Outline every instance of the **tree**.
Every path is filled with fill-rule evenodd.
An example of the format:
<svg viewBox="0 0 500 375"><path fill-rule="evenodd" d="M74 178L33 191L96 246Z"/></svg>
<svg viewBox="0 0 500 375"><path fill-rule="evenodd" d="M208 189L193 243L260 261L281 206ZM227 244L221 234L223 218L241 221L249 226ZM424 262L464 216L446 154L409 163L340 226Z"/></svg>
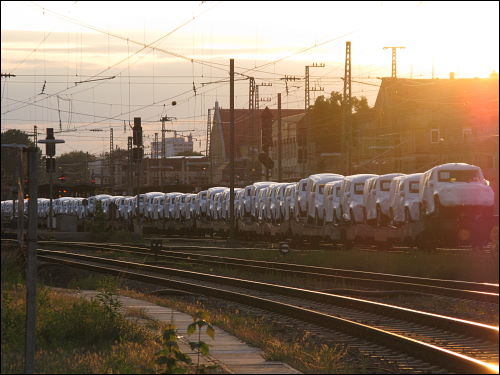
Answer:
<svg viewBox="0 0 500 375"><path fill-rule="evenodd" d="M361 113L366 112L370 110L367 99L367 98L363 96L360 98L354 97L352 98L352 102L353 108L356 113Z"/></svg>
<svg viewBox="0 0 500 375"><path fill-rule="evenodd" d="M95 160L95 156L87 153L83 151L71 151L71 152L62 154L58 157L56 157L56 177L63 172L66 178L66 182L71 183L87 183L88 178L87 171L87 162Z"/></svg>

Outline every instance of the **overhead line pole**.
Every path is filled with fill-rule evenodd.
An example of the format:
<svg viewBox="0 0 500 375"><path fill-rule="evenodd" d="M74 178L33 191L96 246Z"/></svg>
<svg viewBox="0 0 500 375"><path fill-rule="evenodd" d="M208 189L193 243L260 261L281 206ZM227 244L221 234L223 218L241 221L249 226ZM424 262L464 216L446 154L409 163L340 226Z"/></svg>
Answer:
<svg viewBox="0 0 500 375"><path fill-rule="evenodd" d="M230 59L230 210L229 214L230 220L230 236L231 240L235 240L235 228L234 205L234 187L235 167L234 163L235 155L235 133L234 125L235 127L234 108L234 59Z"/></svg>
<svg viewBox="0 0 500 375"><path fill-rule="evenodd" d="M344 87L343 92L343 108L342 115L343 133L343 147L344 161L346 165L345 169L348 176L351 174L352 131L351 124L352 107L351 88L351 41L346 41L345 66Z"/></svg>
<svg viewBox="0 0 500 375"><path fill-rule="evenodd" d="M399 49L403 49L406 47L402 46L399 46L395 47L385 47L382 49L392 49L392 61L391 78L397 78L396 63L396 52L399 47Z"/></svg>
<svg viewBox="0 0 500 375"><path fill-rule="evenodd" d="M278 146L278 182L282 182L282 123L281 102L281 93L278 93Z"/></svg>
<svg viewBox="0 0 500 375"><path fill-rule="evenodd" d="M27 238L28 242L27 257L26 280L26 333L25 356L25 373L29 374L34 372L36 321L36 289L37 267L36 251L37 247L38 205L37 201L38 197L38 166L37 153L38 147L28 147L28 192L29 196L28 209L28 229Z"/></svg>

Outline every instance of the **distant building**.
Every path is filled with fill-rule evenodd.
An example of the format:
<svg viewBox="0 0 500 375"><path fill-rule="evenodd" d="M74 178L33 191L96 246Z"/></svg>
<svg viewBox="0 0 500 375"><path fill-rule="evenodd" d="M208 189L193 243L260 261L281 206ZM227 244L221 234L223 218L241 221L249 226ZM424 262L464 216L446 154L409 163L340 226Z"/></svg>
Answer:
<svg viewBox="0 0 500 375"><path fill-rule="evenodd" d="M360 117L353 114L353 126L357 143L353 153L354 172L382 174L392 172L412 173L425 171L433 166L449 162L462 162L480 166L496 192L498 205L499 151L498 153L499 109L498 105L499 85L498 77L485 79L455 79L451 74L449 79L404 79L383 78L373 111L369 116Z"/></svg>
<svg viewBox="0 0 500 375"><path fill-rule="evenodd" d="M286 181L297 181L301 179L301 173L302 155L298 154L302 152L300 139L301 135L300 130L300 125L301 121L304 117L304 113L294 115L282 118L281 124L282 162L282 179ZM274 167L271 171L271 180L276 181L278 178L278 121L274 119L272 127L272 140L271 157L274 162Z"/></svg>
<svg viewBox="0 0 500 375"><path fill-rule="evenodd" d="M234 109L235 127L235 180L239 187L258 181L262 181L264 176L262 166L258 160L259 153L261 152L261 133L262 129L261 120L261 116L264 109L254 110L253 122L249 109ZM210 145L211 179L212 185L228 185L230 180L229 171L229 158L230 142L229 138L230 128L230 109L223 109L219 107L218 102L216 102L210 137ZM282 109L282 118L303 113L304 109ZM274 120L278 115L278 109L270 109Z"/></svg>
<svg viewBox="0 0 500 375"><path fill-rule="evenodd" d="M140 171L139 176L137 165L128 163L128 158L124 157L113 159L114 167L114 175L111 177L108 158L104 158L89 162L89 172L97 191L104 192L116 195L124 195L131 194L137 187L138 180L140 192L155 191L162 191L166 192L180 188L186 192L191 192L202 187L207 187L208 181L208 158L204 156L176 156L172 157L155 159L149 158L144 158L140 165Z"/></svg>
<svg viewBox="0 0 500 375"><path fill-rule="evenodd" d="M165 153L164 157L171 157L183 152L193 152L193 139L191 134L186 137L182 136L178 136L174 130L174 137L165 138ZM153 158L157 155L161 158L162 148L162 142L161 140L157 142L151 142L151 157Z"/></svg>

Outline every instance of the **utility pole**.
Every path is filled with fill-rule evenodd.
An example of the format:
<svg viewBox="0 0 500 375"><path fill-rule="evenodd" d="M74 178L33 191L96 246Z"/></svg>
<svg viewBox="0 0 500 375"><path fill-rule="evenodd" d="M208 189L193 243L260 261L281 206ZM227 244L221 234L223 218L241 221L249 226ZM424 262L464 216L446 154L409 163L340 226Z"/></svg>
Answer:
<svg viewBox="0 0 500 375"><path fill-rule="evenodd" d="M166 156L166 151L165 134L167 131L165 127L165 122L170 121L171 121L177 118L174 117L163 116L159 119L162 123L162 140L161 153L160 170L160 184L162 187L162 191L165 190L164 187L164 180L162 176L163 162ZM174 102L172 102L172 105L175 105Z"/></svg>
<svg viewBox="0 0 500 375"><path fill-rule="evenodd" d="M211 109L208 109L207 127L206 148L206 156L209 162L209 175L207 180L210 185L212 182L212 157L210 153L211 147Z"/></svg>
<svg viewBox="0 0 500 375"><path fill-rule="evenodd" d="M136 177L135 179L136 183L137 205L138 209L140 208L139 203L140 205L140 187L141 167L143 155L143 143L142 134L141 117L134 117L133 138L133 144L138 147L134 147L132 150L133 154L133 159L136 165Z"/></svg>
<svg viewBox="0 0 500 375"><path fill-rule="evenodd" d="M289 92L288 85L288 81L294 81L302 79L295 76L291 76L285 75L285 77L284 78L280 78L280 80L284 80L285 81L286 89L286 94L288 97Z"/></svg>
<svg viewBox="0 0 500 375"><path fill-rule="evenodd" d="M342 109L343 139L343 146L342 151L344 155L344 160L346 164L345 168L347 175L351 175L351 163L352 141L352 137L351 116L352 112L351 83L351 42L347 40L346 44L345 65L345 70Z"/></svg>
<svg viewBox="0 0 500 375"><path fill-rule="evenodd" d="M255 85L255 109L258 110L259 110L259 104L260 100L259 95L259 87L272 86L272 83L263 83Z"/></svg>
<svg viewBox="0 0 500 375"><path fill-rule="evenodd" d="M127 172L127 183L129 195L133 195L132 180L132 161L133 157L132 152L132 147L133 137L128 136L127 139Z"/></svg>
<svg viewBox="0 0 500 375"><path fill-rule="evenodd" d="M235 132L234 125L235 127L234 108L234 59L230 59L230 210L229 214L230 220L230 236L231 240L235 240L235 227L234 204L234 188L235 166L234 164L235 160Z"/></svg>
<svg viewBox="0 0 500 375"><path fill-rule="evenodd" d="M53 229L53 174L55 170L55 161L54 157L56 152L55 147L57 143L64 143L64 140L59 140L54 138L54 133L53 128L46 128L46 139L38 141L38 143L46 144L46 169L49 174L49 229Z"/></svg>
<svg viewBox="0 0 500 375"><path fill-rule="evenodd" d="M132 164L133 157L132 152L133 137L129 136L127 140L127 154L128 158L127 162L128 165L127 172L128 170L127 177L129 195L133 195L133 167L132 169L133 163Z"/></svg>
<svg viewBox="0 0 500 375"><path fill-rule="evenodd" d="M158 153L159 155L158 148L158 134L159 133L155 132L154 144L155 146L153 152L154 150L154 159L158 159Z"/></svg>
<svg viewBox="0 0 500 375"><path fill-rule="evenodd" d="M110 181L111 191L111 195L113 195L114 187L114 173L113 154L113 141L114 143L113 134L113 128L110 128L110 142L109 161Z"/></svg>
<svg viewBox="0 0 500 375"><path fill-rule="evenodd" d="M406 48L402 46L399 46L395 47L385 47L382 49L392 49L392 67L391 78L397 78L396 65L396 51L399 47L399 49L402 49Z"/></svg>
<svg viewBox="0 0 500 375"><path fill-rule="evenodd" d="M28 374L34 373L35 344L36 322L36 289L37 267L36 251L37 247L38 206L37 204L38 194L38 172L37 147L28 147L28 192L29 196L28 207L28 231L27 238L28 242L27 257L26 280L26 320L25 365L25 373Z"/></svg>
<svg viewBox="0 0 500 375"><path fill-rule="evenodd" d="M160 120L162 123L162 146L161 150L162 154L161 158L165 158L166 154L166 148L165 137L165 133L169 130L166 130L165 126L165 122L169 121L171 122L174 120L176 120L176 117L161 116Z"/></svg>
<svg viewBox="0 0 500 375"><path fill-rule="evenodd" d="M281 93L278 93L278 182L282 182L282 123L281 104Z"/></svg>
<svg viewBox="0 0 500 375"><path fill-rule="evenodd" d="M18 194L18 218L17 222L18 236L18 241L20 250L23 251L24 249L24 190L23 186L24 176L24 156L25 158L24 148L19 148L19 171L17 176Z"/></svg>
<svg viewBox="0 0 500 375"><path fill-rule="evenodd" d="M250 155L251 164L250 177L253 183L256 177L255 175L256 165L256 153L257 149L258 139L255 134L255 124L256 90L255 80L254 77L249 77L249 113L250 149Z"/></svg>
<svg viewBox="0 0 500 375"><path fill-rule="evenodd" d="M34 125L34 130L33 134L35 147L37 147L37 127L38 126Z"/></svg>
<svg viewBox="0 0 500 375"><path fill-rule="evenodd" d="M310 106L310 92L313 91L322 91L325 89L323 88L318 88L315 86L314 88L310 88L310 83L309 68L314 67L319 67L317 68L325 67L324 63L314 63L311 65L306 65L305 68L305 110L307 111Z"/></svg>
<svg viewBox="0 0 500 375"><path fill-rule="evenodd" d="M206 140L205 155L208 159L209 155L210 140L211 126L211 109L208 109L207 125L206 136Z"/></svg>
<svg viewBox="0 0 500 375"><path fill-rule="evenodd" d="M268 86L272 86L272 83L260 83L262 84L257 84L255 85L254 108L258 113L259 109L259 102L260 104L259 88L260 86L264 87ZM260 155L262 148L262 144L261 140L262 138L261 131L262 133L262 128L257 130L256 131L254 126L254 133L257 133L257 153L260 157ZM262 166L258 165L255 172L258 177L262 176L261 175L261 167Z"/></svg>

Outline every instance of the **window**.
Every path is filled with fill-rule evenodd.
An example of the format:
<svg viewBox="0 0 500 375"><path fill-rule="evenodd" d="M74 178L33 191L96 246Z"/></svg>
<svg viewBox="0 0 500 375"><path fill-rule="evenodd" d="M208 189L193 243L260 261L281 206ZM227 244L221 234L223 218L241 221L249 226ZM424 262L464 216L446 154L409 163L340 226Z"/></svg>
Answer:
<svg viewBox="0 0 500 375"><path fill-rule="evenodd" d="M354 184L354 193L358 195L362 195L363 193L364 187L364 183L358 183Z"/></svg>
<svg viewBox="0 0 500 375"><path fill-rule="evenodd" d="M431 129L431 143L439 143L440 139L440 133L439 129Z"/></svg>
<svg viewBox="0 0 500 375"><path fill-rule="evenodd" d="M325 186L324 184L320 184L319 187L319 193L322 194L324 193L324 186Z"/></svg>
<svg viewBox="0 0 500 375"><path fill-rule="evenodd" d="M468 143L471 140L472 136L472 129L470 128L464 128L462 129L463 141L464 143Z"/></svg>
<svg viewBox="0 0 500 375"><path fill-rule="evenodd" d="M419 182L417 181L411 181L409 185L409 192L412 193L419 193Z"/></svg>
<svg viewBox="0 0 500 375"><path fill-rule="evenodd" d="M390 180L384 180L380 182L380 190L383 191L388 191L390 190L390 186L391 182Z"/></svg>
<svg viewBox="0 0 500 375"><path fill-rule="evenodd" d="M438 178L438 182L479 182L480 180L479 174L477 170L445 170L439 171Z"/></svg>

